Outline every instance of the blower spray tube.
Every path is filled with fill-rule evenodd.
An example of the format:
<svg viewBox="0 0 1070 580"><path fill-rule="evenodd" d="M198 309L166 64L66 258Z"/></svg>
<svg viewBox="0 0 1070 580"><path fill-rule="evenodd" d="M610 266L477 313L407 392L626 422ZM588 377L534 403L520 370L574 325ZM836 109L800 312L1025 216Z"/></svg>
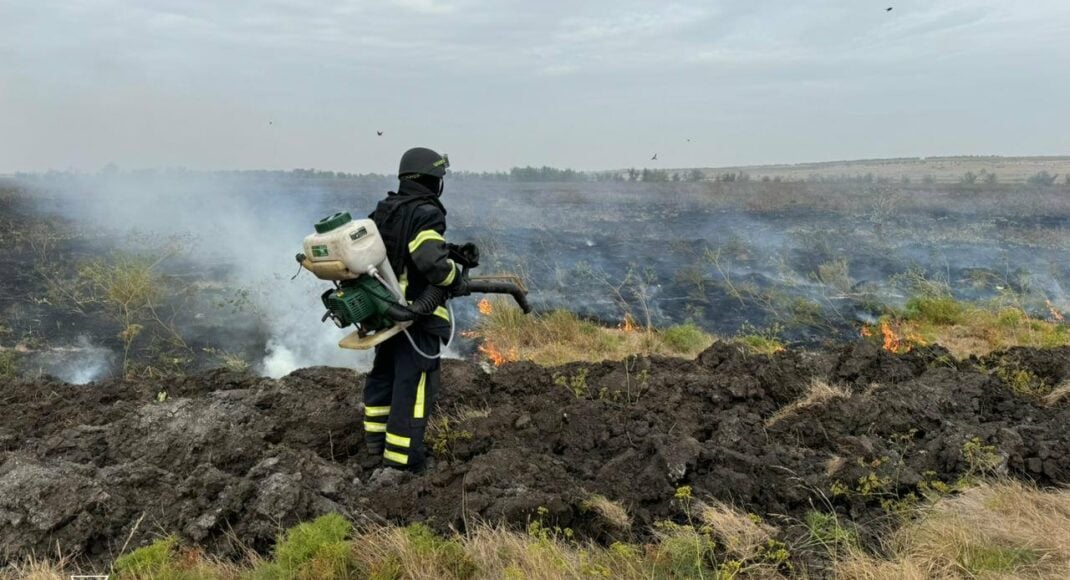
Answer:
<svg viewBox="0 0 1070 580"><path fill-rule="evenodd" d="M455 332L455 323L452 305L446 301L445 290L434 286L429 286L427 290L408 307L404 307L405 299L399 288L393 287L376 271L369 272L386 287L391 290L399 300L399 304L390 306L388 313L391 318L397 321L409 321L414 320L418 314L430 314L440 303L445 302L449 314L450 330L449 339L441 349L447 349L452 343ZM417 346L407 328L403 332L412 347L417 354L426 359L438 359L442 357L442 352L435 355L428 355Z"/></svg>

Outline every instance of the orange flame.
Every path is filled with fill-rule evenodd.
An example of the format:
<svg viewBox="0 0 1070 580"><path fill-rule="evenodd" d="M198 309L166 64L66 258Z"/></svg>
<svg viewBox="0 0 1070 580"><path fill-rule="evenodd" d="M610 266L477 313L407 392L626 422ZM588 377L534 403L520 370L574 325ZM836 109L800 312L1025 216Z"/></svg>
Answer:
<svg viewBox="0 0 1070 580"><path fill-rule="evenodd" d="M1065 317L1053 304L1050 300L1045 300L1046 304L1053 319L1057 322L1061 322L1065 321Z"/></svg>
<svg viewBox="0 0 1070 580"><path fill-rule="evenodd" d="M923 346L927 343L922 337L914 333L904 336L900 335L901 330L898 325L893 326L886 321L882 321L880 326L883 342L883 348L890 352L899 354L910 352L916 346Z"/></svg>
<svg viewBox="0 0 1070 580"><path fill-rule="evenodd" d="M631 315L626 313L620 325L619 324L619 329L625 332L629 333L635 331L637 327Z"/></svg>
<svg viewBox="0 0 1070 580"><path fill-rule="evenodd" d="M494 366L500 366L508 362L513 362L519 359L515 348L507 352L501 351L488 341L478 347L478 349L481 352L491 361Z"/></svg>
<svg viewBox="0 0 1070 580"><path fill-rule="evenodd" d="M885 321L881 323L881 331L883 338L883 348L888 351L895 353L899 353L902 346L902 340L888 322Z"/></svg>
<svg viewBox="0 0 1070 580"><path fill-rule="evenodd" d="M492 314L493 310L493 307L490 301L486 298L482 298L478 303L478 309L481 314L485 316Z"/></svg>
<svg viewBox="0 0 1070 580"><path fill-rule="evenodd" d="M860 337L867 338L872 336L872 331L869 325L863 325L860 331Z"/></svg>

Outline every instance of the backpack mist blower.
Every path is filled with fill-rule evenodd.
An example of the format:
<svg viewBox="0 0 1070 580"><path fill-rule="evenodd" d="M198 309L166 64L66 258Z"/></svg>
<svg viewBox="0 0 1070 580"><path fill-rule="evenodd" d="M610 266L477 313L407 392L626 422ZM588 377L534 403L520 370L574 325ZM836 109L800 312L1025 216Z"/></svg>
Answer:
<svg viewBox="0 0 1070 580"><path fill-rule="evenodd" d="M316 232L304 238L303 251L295 256L300 265L320 279L334 282L334 287L324 292L321 299L326 311L321 321L331 320L340 328L355 326L356 330L341 340L338 346L349 349L368 349L406 330L419 317L432 315L450 296L445 288L431 286L411 303L406 300L401 286L387 256L387 250L374 221L370 219L353 220L349 213L332 214L314 225ZM525 314L531 311L522 281L516 276L468 278L468 270L478 266L478 253L450 246L450 257L462 269L460 275L465 277L467 293L511 294ZM451 313L451 340L454 321Z"/></svg>

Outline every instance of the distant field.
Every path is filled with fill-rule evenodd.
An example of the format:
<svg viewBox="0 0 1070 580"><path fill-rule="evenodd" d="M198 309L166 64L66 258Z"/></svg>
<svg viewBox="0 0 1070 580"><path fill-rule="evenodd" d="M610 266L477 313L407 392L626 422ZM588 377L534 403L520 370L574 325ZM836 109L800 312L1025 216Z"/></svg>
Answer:
<svg viewBox="0 0 1070 580"><path fill-rule="evenodd" d="M712 168L702 168L708 176L724 173L745 172L755 179L766 176L788 180L805 180L813 178L861 177L871 173L875 179L900 180L904 178L920 180L928 176L935 182L946 183L957 183L967 171L978 175L984 172L995 174L1000 183L1021 183L1042 170L1059 175L1058 183L1065 183L1066 176L1070 174L1070 156L1020 157L979 156L975 157L940 157L880 159L773 165Z"/></svg>

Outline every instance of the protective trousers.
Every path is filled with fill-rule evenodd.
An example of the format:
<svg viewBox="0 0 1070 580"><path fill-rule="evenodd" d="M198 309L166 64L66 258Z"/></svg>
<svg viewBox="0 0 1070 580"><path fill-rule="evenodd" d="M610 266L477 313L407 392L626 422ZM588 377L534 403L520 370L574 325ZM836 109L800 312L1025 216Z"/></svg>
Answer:
<svg viewBox="0 0 1070 580"><path fill-rule="evenodd" d="M371 454L382 453L386 466L415 469L421 465L425 458L424 438L426 427L440 379L440 367L438 359L429 360L417 354L404 335L397 335L377 347L373 367L366 378L364 394L365 411L364 422L366 446ZM416 331L412 333L423 351L430 354L437 352L438 338Z"/></svg>

